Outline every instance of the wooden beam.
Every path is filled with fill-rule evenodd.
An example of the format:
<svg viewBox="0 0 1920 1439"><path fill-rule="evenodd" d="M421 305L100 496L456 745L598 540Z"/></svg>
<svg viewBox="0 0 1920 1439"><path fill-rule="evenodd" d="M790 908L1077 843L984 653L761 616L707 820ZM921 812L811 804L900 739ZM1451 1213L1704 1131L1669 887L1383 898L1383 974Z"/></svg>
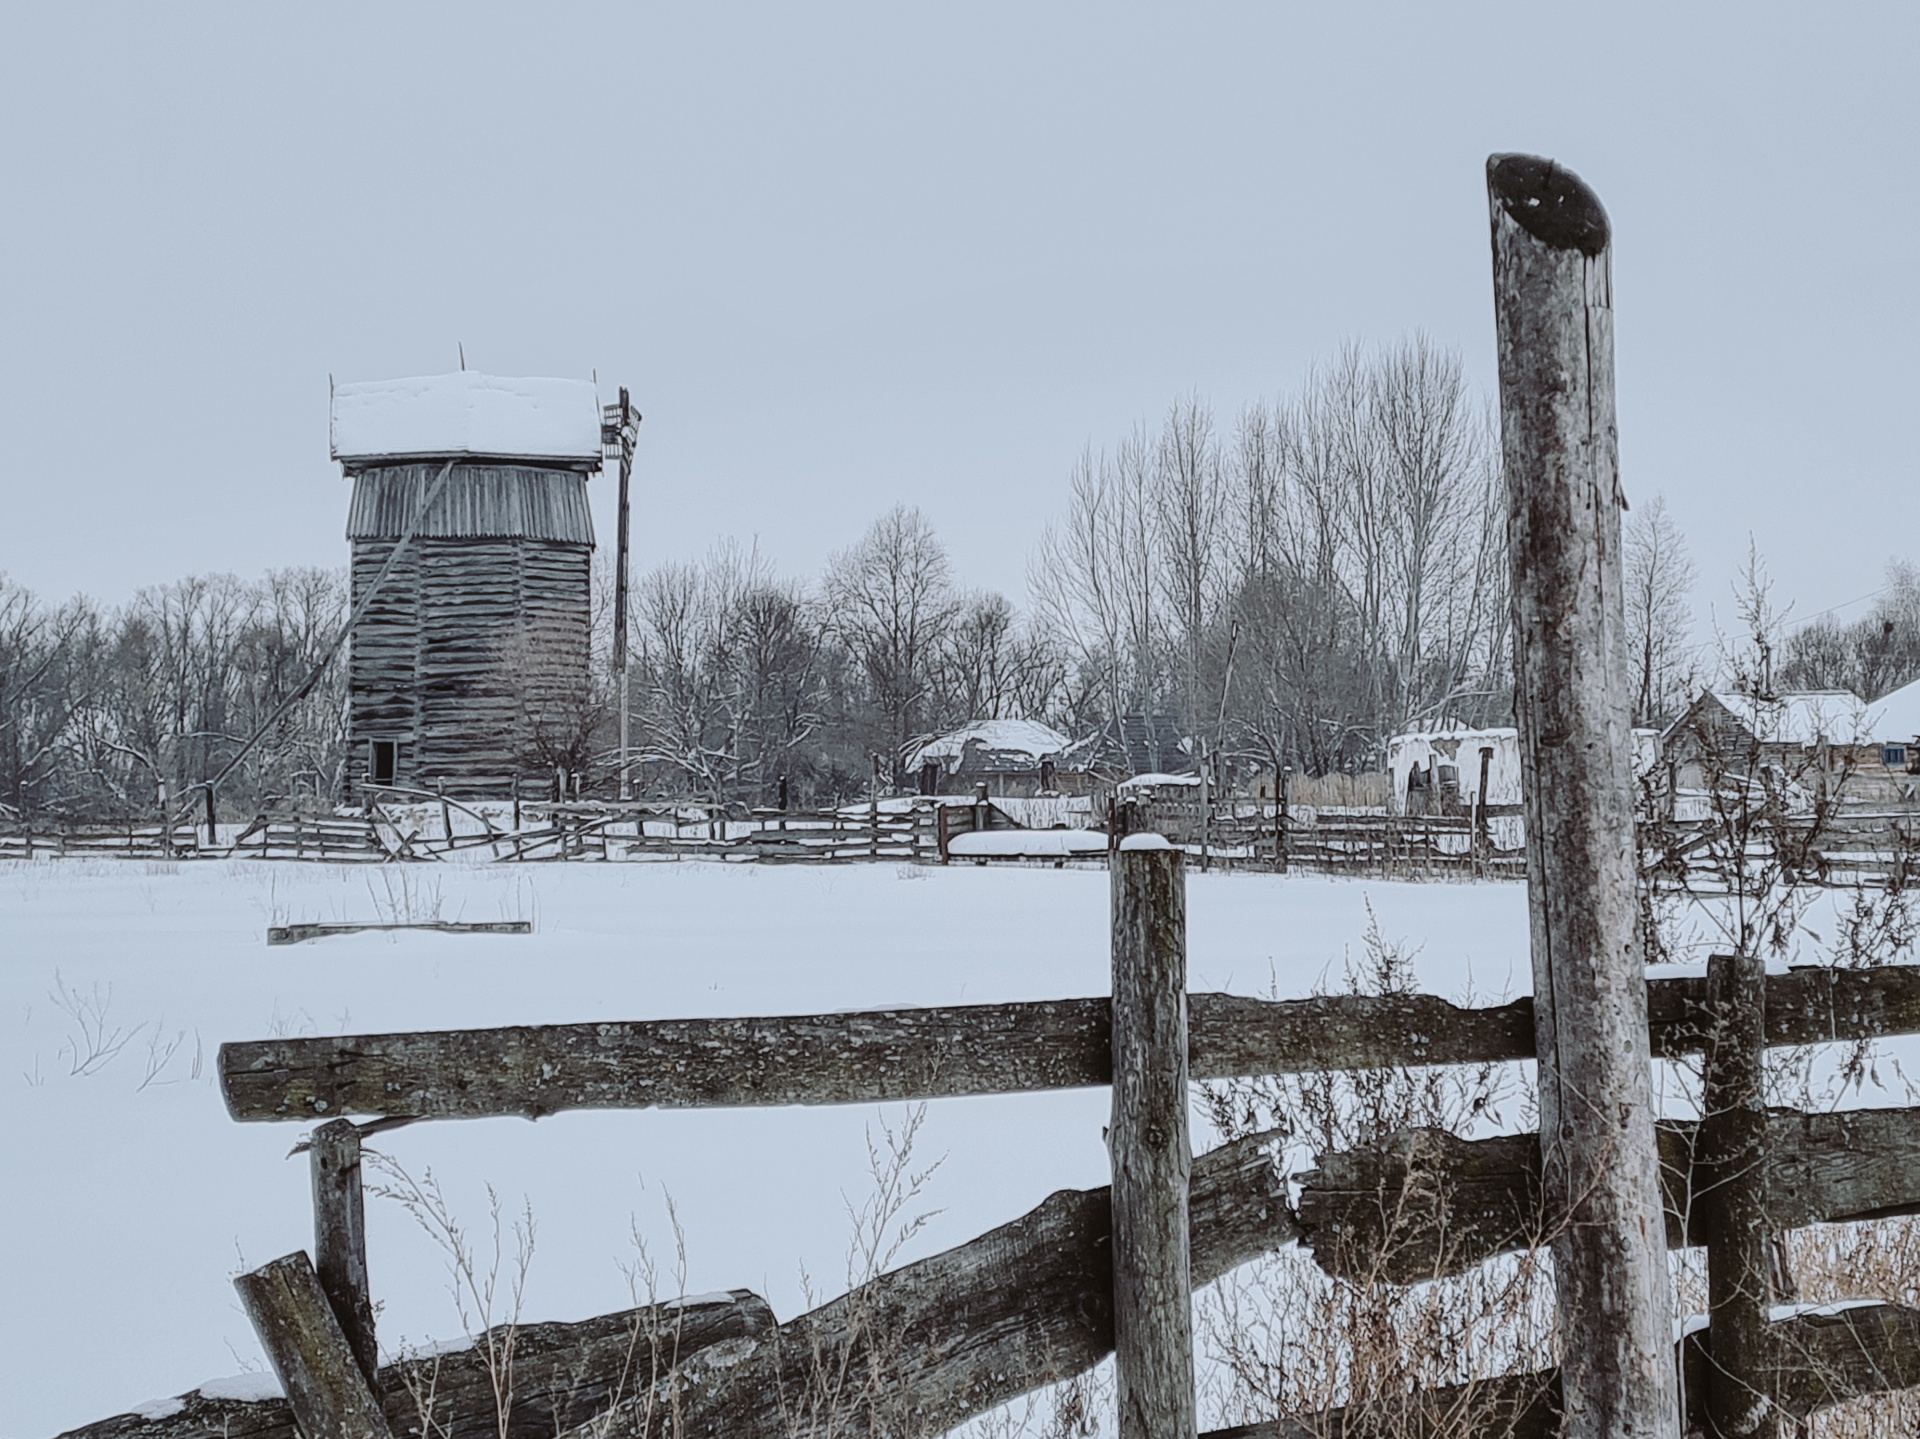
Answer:
<svg viewBox="0 0 1920 1439"><path fill-rule="evenodd" d="M389 931L406 930L458 934L528 935L532 933L532 923L524 920L476 921L434 921L401 922L307 922L268 927L265 941L270 945L289 945L323 937L367 931Z"/></svg>
<svg viewBox="0 0 1920 1439"><path fill-rule="evenodd" d="M1113 1351L1112 1241L1109 1190L1059 1191L1023 1217L953 1249L861 1285L848 1295L790 1321L750 1349L733 1349L685 1370L678 1401L682 1439L786 1439L795 1413L810 1403L821 1432L940 1433L1041 1385L1085 1372ZM1278 1135L1257 1134L1194 1158L1190 1183L1191 1283L1205 1285L1238 1265L1291 1241L1295 1233L1271 1152ZM592 1439L584 1428L570 1439Z"/></svg>
<svg viewBox="0 0 1920 1439"><path fill-rule="evenodd" d="M1097 1086L1110 1081L1110 1000L1085 999L768 1018L683 1019L231 1042L219 1050L221 1085L231 1117L245 1121L326 1119L346 1114L449 1118L547 1114L576 1109L867 1103ZM1190 1076L1197 1081L1258 1074L1526 1059L1534 1053L1532 1001L1466 1009L1429 995L1332 996L1282 1002L1204 992L1189 996ZM1767 1017L1769 1044L1805 1044L1920 1032L1920 966L1890 966L1866 970L1796 969L1768 979ZM1664 1057L1699 1052L1708 1029L1705 979L1657 979L1647 986L1651 1049Z"/></svg>
<svg viewBox="0 0 1920 1439"><path fill-rule="evenodd" d="M1112 1253L1119 1439L1189 1439L1196 1432L1189 1246L1189 1110L1184 855L1158 834L1122 839L1111 863L1113 1081L1108 1141L1112 1170Z"/></svg>
<svg viewBox="0 0 1920 1439"><path fill-rule="evenodd" d="M1349 1277L1376 1276L1404 1284L1466 1271L1490 1257L1534 1244L1546 1233L1537 1135L1527 1134L1468 1141L1439 1130L1408 1130L1368 1148L1322 1156L1319 1168L1303 1176L1297 1218L1305 1243L1328 1272ZM1920 1108L1805 1113L1776 1109L1767 1116L1767 1216L1774 1230L1920 1212ZM1709 1238L1696 1180L1697 1125L1665 1122L1658 1129L1667 1241L1671 1247L1705 1244Z"/></svg>
<svg viewBox="0 0 1920 1439"><path fill-rule="evenodd" d="M386 1418L355 1358L304 1251L298 1251L234 1279L243 1306L285 1392L294 1420L304 1439L394 1439Z"/></svg>
<svg viewBox="0 0 1920 1439"><path fill-rule="evenodd" d="M335 1120L319 1126L312 1135L309 1150L315 1229L314 1267L320 1284L365 1380L378 1389L378 1359L375 1324L367 1266L360 1131L350 1120Z"/></svg>

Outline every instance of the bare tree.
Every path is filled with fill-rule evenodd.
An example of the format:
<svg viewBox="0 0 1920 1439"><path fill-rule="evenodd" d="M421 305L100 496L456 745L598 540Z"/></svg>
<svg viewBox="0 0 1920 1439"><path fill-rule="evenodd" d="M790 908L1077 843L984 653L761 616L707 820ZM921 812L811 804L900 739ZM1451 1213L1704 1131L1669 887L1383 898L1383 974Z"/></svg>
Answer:
<svg viewBox="0 0 1920 1439"><path fill-rule="evenodd" d="M832 556L822 586L826 625L851 656L864 680L879 723L874 745L896 776L909 743L920 731L927 710L935 659L956 615L947 556L925 516L919 510L898 505L875 521L859 543Z"/></svg>
<svg viewBox="0 0 1920 1439"><path fill-rule="evenodd" d="M1920 571L1909 561L1893 560L1887 567L1884 584L1867 615L1846 623L1830 615L1817 616L1784 639L1780 681L1788 687L1806 689L1843 688L1871 701L1920 677Z"/></svg>
<svg viewBox="0 0 1920 1439"><path fill-rule="evenodd" d="M1658 496L1628 516L1623 535L1624 598L1635 724L1656 724L1673 718L1690 698L1698 674L1689 642L1692 619L1689 599L1697 575L1683 534L1672 519L1663 496Z"/></svg>
<svg viewBox="0 0 1920 1439"><path fill-rule="evenodd" d="M1045 636L1026 628L1011 603L999 593L979 592L960 602L936 661L937 721L944 727L974 720L1046 718L1064 677L1061 657Z"/></svg>
<svg viewBox="0 0 1920 1439"><path fill-rule="evenodd" d="M1072 472L1068 513L1047 528L1029 567L1029 584L1039 622L1054 636L1090 691L1101 696L1100 711L1108 717L1151 706L1162 697L1165 669L1160 652L1161 631L1154 561L1157 516L1153 498L1152 446L1144 430L1135 430L1113 453L1085 451Z"/></svg>

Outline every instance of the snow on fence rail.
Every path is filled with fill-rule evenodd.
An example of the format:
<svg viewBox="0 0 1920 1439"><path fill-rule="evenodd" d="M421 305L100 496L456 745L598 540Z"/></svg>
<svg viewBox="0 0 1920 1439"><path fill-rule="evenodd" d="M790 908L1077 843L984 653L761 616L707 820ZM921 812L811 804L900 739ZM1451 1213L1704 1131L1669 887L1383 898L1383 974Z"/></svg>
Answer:
<svg viewBox="0 0 1920 1439"><path fill-rule="evenodd" d="M792 1017L673 1020L228 1043L219 1053L221 1088L235 1120L328 1120L315 1133L316 1271L327 1307L278 1324L276 1365L308 1364L300 1345L331 1355L328 1384L354 1389L339 1354L373 1352L358 1178L359 1114L378 1124L583 1108L862 1103L1111 1084L1115 1000L1089 999ZM1101 1361L1116 1345L1116 1198L1101 1189L1060 1192L1020 1219L781 1324L749 1292L519 1330L511 1401L502 1420L484 1370L485 1342L441 1359L430 1424L449 1439L548 1439L599 1424L638 1434L638 1412L670 1386L684 1436L784 1436L783 1376L868 1363L885 1335L888 1393L855 1395L840 1420L854 1432L882 1421L876 1403L932 1433ZM1203 1285L1264 1252L1301 1242L1331 1274L1371 1272L1412 1284L1536 1242L1546 1228L1536 1135L1470 1141L1422 1130L1321 1159L1294 1203L1271 1155L1277 1134L1252 1135L1194 1158L1184 1190L1190 1282ZM1189 1078L1520 1060L1534 1054L1532 1002L1462 1008L1431 995L1329 996L1289 1002L1200 993L1189 997L1179 1070ZM1767 1129L1768 1214L1776 1229L1920 1210L1920 1109L1771 1115ZM1777 1402L1800 1415L1858 1395L1920 1384L1920 1311L1876 1303L1778 1316L1769 1337L1802 1366L1780 1373ZM1799 968L1765 978L1765 1043L1783 1047L1920 1032L1920 966ZM290 1383L291 1400L245 1401L197 1396L73 1432L77 1439L187 1439L341 1431ZM1183 951L1182 855L1170 847L1115 855L1116 906L1134 917L1114 930L1115 983L1151 949ZM1720 1024L1709 979L1681 977L1647 983L1650 1051L1669 1057L1711 1050ZM1517 1437L1557 1433L1557 1379L1550 1371L1478 1380L1474 1413L1502 1416ZM1671 1244L1705 1243L1697 1205L1701 1126L1669 1123L1660 1133ZM419 1360L364 1374L347 1407L398 1436L421 1428ZM1221 1433L1292 1438L1364 1416L1327 1415L1307 1429L1277 1421ZM1686 1335L1680 1357L1697 1378L1713 1363L1711 1329ZM1460 1394L1438 1389L1408 1401L1431 1418L1458 1411ZM1130 1052L1134 1072L1166 1063L1167 1037ZM1165 872L1158 887L1127 877L1146 863Z"/></svg>

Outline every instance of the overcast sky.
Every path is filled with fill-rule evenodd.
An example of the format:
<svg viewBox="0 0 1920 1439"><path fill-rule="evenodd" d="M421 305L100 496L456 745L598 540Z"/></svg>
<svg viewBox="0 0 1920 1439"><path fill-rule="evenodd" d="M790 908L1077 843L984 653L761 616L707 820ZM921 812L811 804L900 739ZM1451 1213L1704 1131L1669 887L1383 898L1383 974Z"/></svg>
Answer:
<svg viewBox="0 0 1920 1439"><path fill-rule="evenodd" d="M1024 600L1027 557L1077 455L1196 390L1222 413L1289 391L1344 342L1383 343L1423 330L1493 383L1484 158L1495 149L1550 154L1595 185L1614 217L1621 447L1629 497L1665 493L1701 561L1701 601L1721 600L1752 533L1803 616L1872 592L1889 556L1920 553L1915 478L1920 7L1035 5L320 6L8 6L0 14L0 293L0 569L52 599L82 590L108 601L189 572L343 563L346 491L327 455L327 381L441 372L467 362L492 373L589 376L631 388L643 413L635 564L693 555L733 533L804 575L897 500L929 512L964 578ZM602 537L611 540L611 484L595 482Z"/></svg>

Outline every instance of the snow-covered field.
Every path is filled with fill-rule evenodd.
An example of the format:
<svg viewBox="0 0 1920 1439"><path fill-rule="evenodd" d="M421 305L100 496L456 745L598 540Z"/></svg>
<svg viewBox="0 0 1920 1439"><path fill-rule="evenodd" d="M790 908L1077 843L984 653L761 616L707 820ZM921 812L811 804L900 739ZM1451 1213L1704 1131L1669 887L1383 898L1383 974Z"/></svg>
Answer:
<svg viewBox="0 0 1920 1439"><path fill-rule="evenodd" d="M31 1439L264 1364L229 1282L237 1271L311 1243L306 1161L286 1156L305 1126L230 1122L212 1078L218 1044L243 1037L710 1014L783 1013L1104 993L1108 882L1102 872L855 865L805 870L695 864L361 868L308 865L48 862L0 868L0 1050L7 1177L0 1226L9 1237L0 1325L0 1435ZM377 1145L418 1177L430 1167L468 1227L485 1235L489 1182L510 1213L529 1203L538 1225L525 1317L576 1318L626 1305L635 1231L670 1259L673 1240L664 1200L671 1194L685 1235L691 1291L754 1287L784 1316L801 1307L801 1266L829 1293L844 1270L848 1202L864 1197L871 1108L587 1114L418 1125L383 1135ZM1194 987L1306 993L1360 941L1370 899L1387 933L1421 941L1423 983L1444 992L1524 989L1524 892L1516 885L1447 886L1196 875L1189 886ZM929 1191L940 1213L914 1242L915 1255L954 1245L1025 1211L1054 1189L1105 1183L1105 1091L934 1102L917 1144L920 1159L945 1157ZM393 1201L369 1205L370 1260L385 1346L459 1335L441 1252ZM270 921L381 917L531 918L532 938L369 933L267 949ZM116 1034L126 1041L109 1059L89 1054Z"/></svg>
<svg viewBox="0 0 1920 1439"><path fill-rule="evenodd" d="M305 1125L232 1123L214 1086L214 1052L227 1039L625 1018L782 1013L1096 994L1107 990L1107 879L1102 871L876 865L807 869L697 864L358 867L294 864L71 861L0 866L0 1060L6 1169L0 1228L8 1237L0 1318L0 1437L33 1439L264 1364L229 1283L234 1273L311 1243L306 1159L287 1157ZM784 1317L801 1308L803 1265L821 1297L838 1289L849 1231L846 1207L867 1193L867 1131L903 1112L855 1108L606 1113L413 1125L374 1142L417 1179L430 1169L468 1229L487 1237L489 1183L511 1215L529 1205L538 1227L524 1318L577 1318L627 1305L636 1234L671 1267L670 1195L685 1236L689 1292L753 1287ZM1337 976L1374 910L1386 937L1418 944L1421 987L1490 1001L1526 990L1525 892L1518 884L1461 885L1193 874L1189 888L1192 987L1300 995ZM947 1248L1025 1211L1055 1189L1105 1183L1105 1090L932 1103L916 1158L943 1158L927 1202L940 1210L903 1258ZM369 1201L370 1261L384 1348L460 1336L443 1253L394 1201ZM362 934L267 949L269 922L394 918L532 919L532 937Z"/></svg>

